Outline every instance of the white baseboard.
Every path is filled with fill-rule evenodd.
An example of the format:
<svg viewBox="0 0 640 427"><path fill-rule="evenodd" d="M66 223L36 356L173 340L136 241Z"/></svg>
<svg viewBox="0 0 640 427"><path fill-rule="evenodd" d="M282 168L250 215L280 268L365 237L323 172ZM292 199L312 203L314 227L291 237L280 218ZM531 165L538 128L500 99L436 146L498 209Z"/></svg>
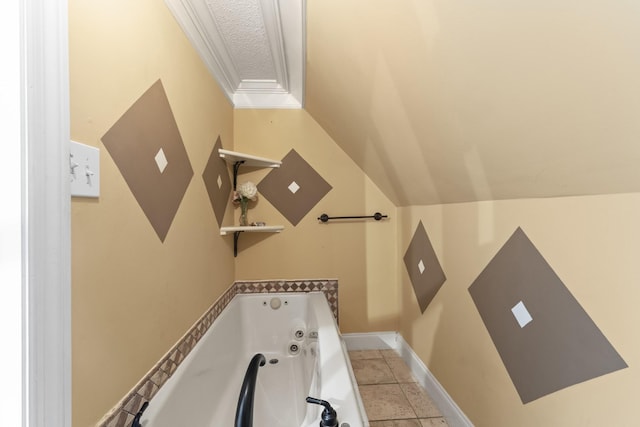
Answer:
<svg viewBox="0 0 640 427"><path fill-rule="evenodd" d="M410 369L420 385L425 389L445 418L450 427L474 427L471 422L429 370L400 334L396 332L376 332L372 333L363 333L341 334L347 346L348 350L370 350L393 349L400 355Z"/></svg>
<svg viewBox="0 0 640 427"><path fill-rule="evenodd" d="M376 332L372 333L355 333L341 334L347 346L348 350L370 350L391 349L398 350L399 342L397 338L401 336L396 332Z"/></svg>

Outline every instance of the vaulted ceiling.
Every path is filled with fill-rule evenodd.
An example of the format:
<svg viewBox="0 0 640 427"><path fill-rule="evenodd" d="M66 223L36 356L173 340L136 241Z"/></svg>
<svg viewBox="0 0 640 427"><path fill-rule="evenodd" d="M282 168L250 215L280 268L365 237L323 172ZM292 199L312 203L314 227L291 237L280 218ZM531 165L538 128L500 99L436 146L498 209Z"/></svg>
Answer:
<svg viewBox="0 0 640 427"><path fill-rule="evenodd" d="M306 0L306 44L304 25L292 41L290 31L282 32L283 62L296 62L285 67L285 86L297 81L301 91L294 97L397 206L420 205L502 199L638 192L640 188L640 2L562 0L512 3L502 0ZM259 2L264 10L274 5L281 17L264 28L288 28L286 12L297 4L303 7L291 15L304 21L304 2L288 0L207 0L206 4L243 5ZM245 19L234 22L255 30L257 24ZM292 46L299 52L293 55L287 53Z"/></svg>

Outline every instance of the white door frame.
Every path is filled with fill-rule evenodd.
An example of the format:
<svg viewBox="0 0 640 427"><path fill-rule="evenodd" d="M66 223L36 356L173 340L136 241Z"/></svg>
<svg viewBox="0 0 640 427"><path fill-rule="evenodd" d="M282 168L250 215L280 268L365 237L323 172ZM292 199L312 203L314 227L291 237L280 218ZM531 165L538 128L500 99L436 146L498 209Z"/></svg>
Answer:
<svg viewBox="0 0 640 427"><path fill-rule="evenodd" d="M0 357L3 371L2 380L3 385L0 389L0 412L3 424L17 426L22 425L23 389L23 364L22 340L23 336L22 261L22 177L21 74L21 45L20 4L16 1L3 3L0 19L0 50L4 61L0 69L0 135L2 135L2 154L0 158L0 198L2 205L0 213L0 337L3 347Z"/></svg>
<svg viewBox="0 0 640 427"><path fill-rule="evenodd" d="M23 305L24 309L23 350L24 366L23 425L31 427L71 427L71 309L69 149L70 132L68 50L68 11L67 0L22 0L22 83L23 169L22 177L23 211Z"/></svg>

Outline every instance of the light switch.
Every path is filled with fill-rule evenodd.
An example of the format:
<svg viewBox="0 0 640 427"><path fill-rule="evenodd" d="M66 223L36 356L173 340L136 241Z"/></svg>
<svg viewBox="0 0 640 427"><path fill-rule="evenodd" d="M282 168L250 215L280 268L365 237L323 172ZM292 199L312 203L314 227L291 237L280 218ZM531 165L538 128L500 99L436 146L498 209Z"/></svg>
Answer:
<svg viewBox="0 0 640 427"><path fill-rule="evenodd" d="M100 194L100 167L99 163L100 155L98 148L71 141L70 146L69 166L71 193L72 197L85 197L98 198Z"/></svg>

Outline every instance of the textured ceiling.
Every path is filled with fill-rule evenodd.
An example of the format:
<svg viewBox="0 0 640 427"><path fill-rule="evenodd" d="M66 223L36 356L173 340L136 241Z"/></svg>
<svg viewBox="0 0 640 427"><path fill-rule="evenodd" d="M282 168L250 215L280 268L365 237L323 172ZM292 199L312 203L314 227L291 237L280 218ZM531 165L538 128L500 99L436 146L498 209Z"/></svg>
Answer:
<svg viewBox="0 0 640 427"><path fill-rule="evenodd" d="M259 1L255 0L210 0L207 4L230 55L237 69L240 80L275 80L277 76L266 30L262 12Z"/></svg>
<svg viewBox="0 0 640 427"><path fill-rule="evenodd" d="M306 0L306 85L304 106L313 117L397 206L407 206L487 200L633 192L640 190L640 2L586 2L571 0L527 2L452 0ZM228 22L256 34L263 32L259 25L236 19ZM261 4L303 4L302 0L261 0ZM304 36L285 37L284 47L303 43ZM251 78L256 78L257 68L245 67ZM244 49L262 48L259 42ZM232 28L228 34L237 33L240 28Z"/></svg>

